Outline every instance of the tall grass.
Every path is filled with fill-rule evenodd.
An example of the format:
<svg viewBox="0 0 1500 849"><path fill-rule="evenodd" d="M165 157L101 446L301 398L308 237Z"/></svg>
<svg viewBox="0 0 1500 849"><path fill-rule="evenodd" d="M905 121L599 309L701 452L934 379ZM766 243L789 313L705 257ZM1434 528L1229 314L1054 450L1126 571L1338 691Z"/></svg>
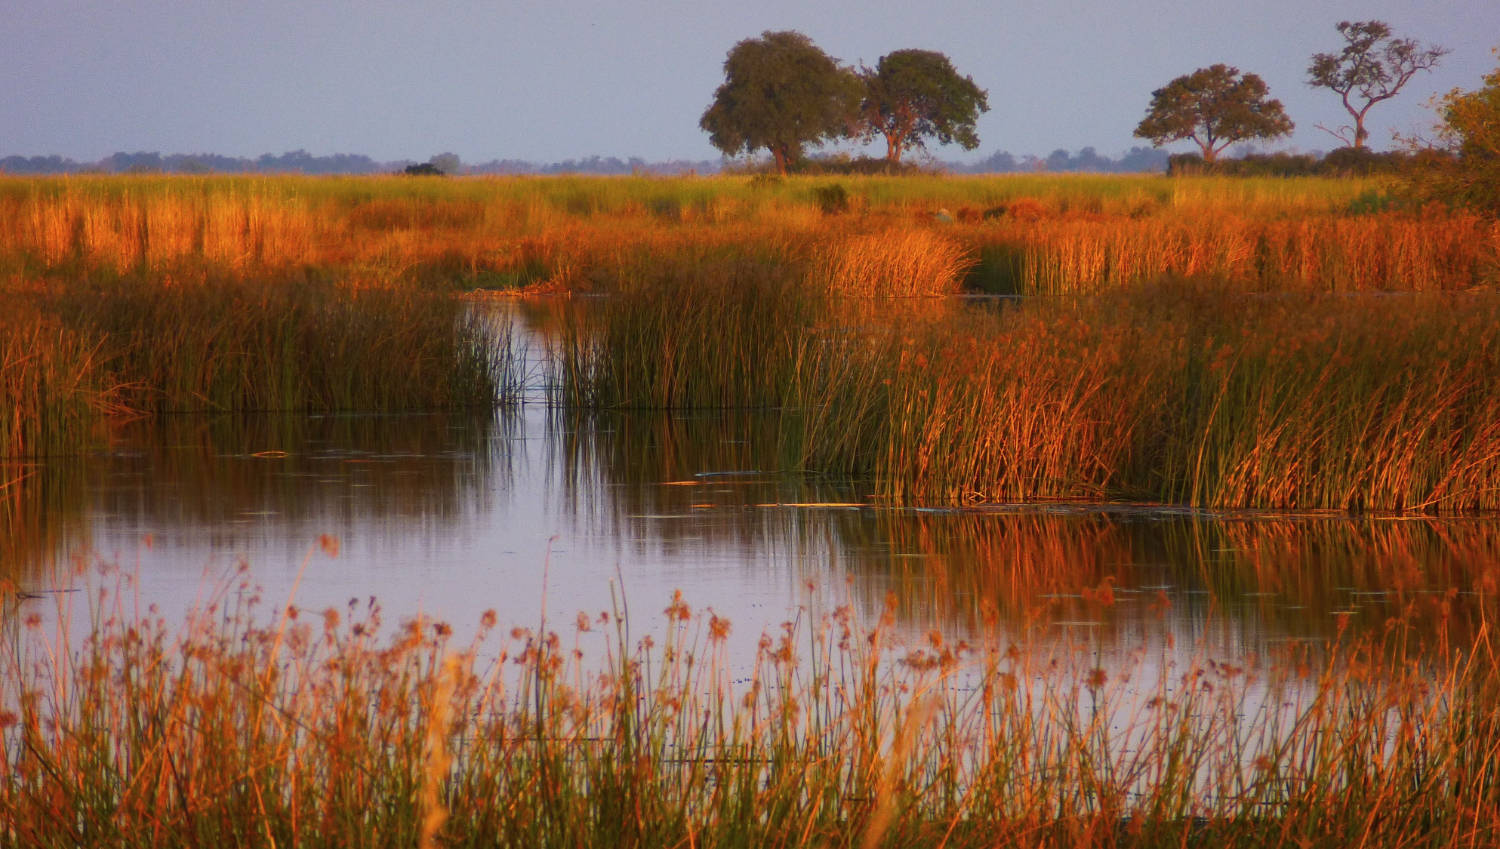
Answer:
<svg viewBox="0 0 1500 849"><path fill-rule="evenodd" d="M1022 294L1072 294L1109 292L1169 275L1214 277L1236 290L1263 291L1435 291L1495 283L1500 250L1500 230L1479 216L1343 215L1322 213L1250 216L1225 206L1195 215L1149 214L1140 216L1047 218L1004 226L960 225L961 241L973 245L980 262L974 274L975 285L995 291Z"/></svg>
<svg viewBox="0 0 1500 849"><path fill-rule="evenodd" d="M683 265L663 263L643 276L615 284L623 289L618 295L573 309L560 340L558 402L575 409L634 406L667 409L777 406L796 379L794 367L809 339L803 329L819 314L817 294L802 284L785 261L711 257Z"/></svg>
<svg viewBox="0 0 1500 849"><path fill-rule="evenodd" d="M658 255L691 253L703 244L736 244L752 254L793 239L838 270L868 249L889 251L930 224L974 266L968 285L1021 293L1097 291L1169 274L1219 276L1243 289L1460 289L1495 281L1500 245L1494 224L1460 213L1369 209L1361 200L1383 189L1371 180L1014 176L981 178L799 178L765 185L745 178L510 178L420 181L391 177L346 178L140 177L0 178L0 270L35 275L165 273L191 268L233 274L314 267L326 273L378 282L441 288L506 288L543 283L578 289L596 272L608 277L618 256L646 247ZM933 218L945 208L957 222Z"/></svg>
<svg viewBox="0 0 1500 849"><path fill-rule="evenodd" d="M892 382L886 416L890 428L863 461L895 496L983 500L1126 497L1229 508L1485 511L1500 506L1500 432L1496 428L1500 394L1490 376L1500 353L1496 301L1490 296L1446 296L1348 300L1300 296L1265 298L1220 295L1209 289L1167 287L1103 300L1026 305L974 324L942 327L917 340L908 365L893 364L884 370ZM808 435L814 466L821 441L842 439L834 416L831 436Z"/></svg>
<svg viewBox="0 0 1500 849"><path fill-rule="evenodd" d="M97 438L104 424L170 411L333 410L386 411L492 405L516 394L520 375L498 328L474 315L466 305L434 293L382 289L352 290L314 277L291 275L275 280L122 278L102 287L85 282L51 284L41 291L12 293L8 312L0 318L0 456L75 452Z"/></svg>
<svg viewBox="0 0 1500 849"><path fill-rule="evenodd" d="M571 634L547 624L503 632L488 613L471 641L461 643L447 624L419 618L390 628L374 604L266 615L244 583L229 587L181 628L130 607L128 594L93 596L91 635L80 646L52 637L33 615L0 653L6 700L0 715L0 840L28 846L237 844L405 846L432 839L444 845L613 846L1123 846L1482 845L1494 842L1500 815L1491 751L1500 743L1494 651L1484 633L1462 654L1432 657L1410 648L1397 621L1384 637L1344 640L1323 655L1293 651L1264 665L1242 666L1207 656L1181 667L1146 648L1115 666L1089 651L1037 652L981 634L972 645L933 633L918 646L894 641L888 614L866 626L848 609L764 635L749 669L736 669L725 651L732 624L673 597L658 639L633 640L615 615L579 615Z"/></svg>
<svg viewBox="0 0 1500 849"><path fill-rule="evenodd" d="M464 304L421 292L374 289L351 291L319 278L294 275L280 281L215 280L165 287L153 280L121 282L86 295L67 293L56 299L54 309L71 324L106 342L112 365L131 388L132 405L145 410L356 410L371 411L489 405L496 397L503 374L497 359L506 353L489 327L468 316Z"/></svg>
<svg viewBox="0 0 1500 849"><path fill-rule="evenodd" d="M1491 377L1500 356L1500 302L1485 294L1344 298L1312 294L1239 295L1211 281L1161 284L1103 297L955 311L945 303L929 315L890 310L891 300L844 312L837 303L794 315L772 287L749 281L716 291L696 283L693 294L664 287L655 298L620 298L598 312L592 347L574 343L559 358L566 403L587 406L712 406L714 398L788 409L784 448L789 465L827 474L872 477L878 495L905 501L961 503L1058 498L1132 498L1227 508L1468 511L1500 507L1500 386ZM605 381L589 363L613 364ZM762 326L760 336L736 328Z"/></svg>
<svg viewBox="0 0 1500 849"><path fill-rule="evenodd" d="M953 295L959 293L966 270L972 264L961 245L929 229L910 227L845 236L825 247L814 256L812 277L826 276L828 292L868 297L901 297Z"/></svg>
<svg viewBox="0 0 1500 849"><path fill-rule="evenodd" d="M121 410L121 387L104 374L101 361L105 358L98 341L44 312L25 298L12 297L0 315L0 457L36 455L62 446L84 444L92 437L101 418Z"/></svg>

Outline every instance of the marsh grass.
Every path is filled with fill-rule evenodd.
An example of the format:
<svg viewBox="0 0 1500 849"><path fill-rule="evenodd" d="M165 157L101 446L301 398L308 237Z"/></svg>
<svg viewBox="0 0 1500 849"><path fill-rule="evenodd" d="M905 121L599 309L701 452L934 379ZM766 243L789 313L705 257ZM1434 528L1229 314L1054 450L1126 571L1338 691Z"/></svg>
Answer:
<svg viewBox="0 0 1500 849"><path fill-rule="evenodd" d="M464 305L427 293L381 289L349 290L318 278L293 275L281 280L209 280L164 287L154 280L124 281L86 293L62 292L55 302L54 310L85 333L104 340L112 365L132 390L131 406L150 411L217 410L358 410L369 411L487 405L497 396L502 376L498 361L505 349L485 326L468 317Z"/></svg>
<svg viewBox="0 0 1500 849"><path fill-rule="evenodd" d="M1213 275L1252 289L1368 290L1459 289L1496 282L1500 232L1481 219L1438 211L1367 209L1357 201L1385 187L1375 180L1035 176L910 178L798 178L767 185L743 178L508 178L418 181L395 178L312 178L284 177L140 177L0 178L0 271L25 275L163 273L186 267L239 275L310 267L335 276L439 289L506 288L544 284L575 290L595 276L612 277L618 256L648 246L655 255L690 253L703 244L737 245L751 255L792 239L814 249L875 232L889 236L870 245L884 252L925 227L962 251L968 285L1021 294L1104 291L1166 274ZM823 259L835 268L859 261L834 251ZM857 273L853 291L867 291L871 278ZM932 217L942 208L958 219L945 225Z"/></svg>
<svg viewBox="0 0 1500 849"><path fill-rule="evenodd" d="M102 374L101 361L104 357L97 342L44 312L23 298L11 298L6 309L0 312L0 456L32 456L65 446L87 443L94 435L101 417L120 411L120 386Z"/></svg>
<svg viewBox="0 0 1500 849"><path fill-rule="evenodd" d="M681 265L663 263L622 284L619 294L570 309L559 340L558 378L552 382L560 404L578 410L615 407L677 409L778 406L796 379L795 367L808 340L804 327L818 315L816 294L803 285L785 261L712 257Z"/></svg>
<svg viewBox="0 0 1500 849"><path fill-rule="evenodd" d="M1495 426L1500 397L1490 376L1499 353L1494 298L1479 296L1414 296L1351 300L1304 296L1262 298L1220 294L1209 288L1169 286L1152 291L1073 304L1043 303L1009 309L955 334L950 326L916 338L908 361L883 370L892 382L886 417L892 432L872 444L872 472L897 497L987 501L1121 497L1230 508L1468 511L1496 509L1500 436ZM815 448L823 438L814 432L805 443Z"/></svg>
<svg viewBox="0 0 1500 849"><path fill-rule="evenodd" d="M826 287L830 293L868 297L937 297L958 294L972 261L960 244L928 228L906 228L845 236L818 252L811 275L815 279L826 276Z"/></svg>
<svg viewBox="0 0 1500 849"><path fill-rule="evenodd" d="M484 320L466 305L438 293L374 288L352 290L313 276L291 275L278 279L122 278L103 285L88 281L49 284L40 291L12 293L9 310L0 319L0 456L29 456L75 452L97 441L108 424L174 411L380 411L492 406L518 397L520 376L502 326Z"/></svg>
<svg viewBox="0 0 1500 849"><path fill-rule="evenodd" d="M1197 215L1163 213L1119 216L1062 216L1003 226L973 224L956 226L958 240L974 249L979 261L970 285L992 292L1015 294L1088 294L1123 290L1167 276L1212 277L1239 291L1429 291L1461 289L1494 282L1500 253L1500 230L1483 218L1465 215L1351 215L1323 212L1248 215L1227 205L1200 211Z"/></svg>
<svg viewBox="0 0 1500 849"><path fill-rule="evenodd" d="M1459 654L1425 654L1395 621L1385 632L1245 666L1210 657L1174 662L1143 648L1105 666L1087 645L1035 653L988 630L966 644L933 633L915 644L896 638L890 610L864 625L850 607L764 634L746 670L726 652L732 623L674 596L653 636L635 638L617 614L580 614L571 628L505 629L487 613L467 643L448 624L420 618L389 627L373 600L323 612L264 606L246 579L237 576L177 627L158 612L133 610L130 589L90 595L86 636L75 646L61 602L56 628L30 612L11 627L0 662L7 702L0 707L0 840L29 846L234 844L403 846L433 839L442 845L619 846L1165 846L1446 845L1492 843L1500 819L1490 752L1500 741L1494 654L1485 631Z"/></svg>
<svg viewBox="0 0 1500 849"><path fill-rule="evenodd" d="M928 314L895 308L901 300L865 301L854 311L835 298L797 308L784 291L809 291L762 274L714 289L697 274L690 290L662 286L654 296L615 299L593 314L597 325L578 332L558 361L566 405L676 407L752 405L787 409L783 454L788 468L874 480L877 495L904 503L1128 498L1226 508L1470 511L1500 507L1500 390L1491 376L1500 360L1500 303L1485 293L1344 297L1299 293L1246 296L1213 281L1169 281L1106 296L957 310L945 302Z"/></svg>

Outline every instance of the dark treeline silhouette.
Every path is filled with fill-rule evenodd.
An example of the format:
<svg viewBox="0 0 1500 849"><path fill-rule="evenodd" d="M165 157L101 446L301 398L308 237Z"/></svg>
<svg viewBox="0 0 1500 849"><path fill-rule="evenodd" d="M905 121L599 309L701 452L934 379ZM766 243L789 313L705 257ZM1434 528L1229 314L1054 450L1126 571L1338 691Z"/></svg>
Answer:
<svg viewBox="0 0 1500 849"><path fill-rule="evenodd" d="M97 162L80 162L57 155L0 157L0 173L22 175L164 173L194 174L277 173L322 174L388 174L409 172L479 175L676 175L756 172L770 167L767 161L739 159L649 161L639 157L589 157L546 163L517 159L496 159L481 163L461 163L453 154L441 154L421 163L413 159L382 163L362 154L314 155L300 149L277 155L267 154L254 158L204 154L116 153ZM1208 167L1197 154L1175 154L1139 145L1116 157L1099 154L1091 145L1072 153L1060 148L1045 156L997 151L972 163L934 159L905 165L900 173L913 172L962 174L1064 172L1189 174L1207 172L1236 175L1300 176L1304 175L1349 176L1400 172L1434 155L1342 148L1326 153L1261 153L1248 148L1235 158L1223 158ZM802 170L811 173L891 173L884 159L836 153L808 158Z"/></svg>
<svg viewBox="0 0 1500 849"><path fill-rule="evenodd" d="M1163 151L1148 147L1133 147L1117 159L1099 154L1091 145L1074 153L1060 148L1044 158L1031 155L1016 156L1006 151L999 151L975 163L946 163L944 168L959 173L1011 173L1048 171L1053 172L1135 173L1142 172L1161 172L1167 170L1169 155Z"/></svg>
<svg viewBox="0 0 1500 849"><path fill-rule="evenodd" d="M1444 152L1434 150L1377 152L1364 147L1343 147L1322 155L1279 152L1265 153L1248 152L1237 158L1207 162L1197 153L1174 154L1169 159L1167 172L1175 176L1208 173L1232 176L1274 176L1278 177L1311 176L1352 177L1379 174L1398 175L1439 164L1449 158Z"/></svg>
<svg viewBox="0 0 1500 849"><path fill-rule="evenodd" d="M626 158L593 156L548 164L516 159L498 159L476 164L462 164L454 154L440 154L422 163L413 160L379 161L362 154L312 155L303 149L279 154L266 154L253 158L206 154L162 154L158 152L118 152L96 162L83 162L56 155L34 156L9 156L0 158L0 172L18 175L42 175L96 173L174 173L191 174L230 173L369 174L404 173L410 168L429 165L446 174L595 174L608 175L713 173L721 170L720 160L676 160L653 162L637 157Z"/></svg>
<svg viewBox="0 0 1500 849"><path fill-rule="evenodd" d="M622 159L615 157L601 157L596 155L580 159L570 159L552 163L539 163L514 159L496 160L464 167L463 173L474 174L521 175L533 174L540 175L575 174L624 175L637 174L680 175L698 173L717 173L722 166L719 160L673 160L653 162L637 157Z"/></svg>
<svg viewBox="0 0 1500 849"><path fill-rule="evenodd" d="M25 175L92 173L296 173L319 174L365 174L399 170L410 162L380 163L364 155L354 154L312 155L303 149L277 155L268 153L253 159L205 153L164 155L158 152L117 152L96 162L81 162L56 155L23 157L11 156L0 158L0 172Z"/></svg>

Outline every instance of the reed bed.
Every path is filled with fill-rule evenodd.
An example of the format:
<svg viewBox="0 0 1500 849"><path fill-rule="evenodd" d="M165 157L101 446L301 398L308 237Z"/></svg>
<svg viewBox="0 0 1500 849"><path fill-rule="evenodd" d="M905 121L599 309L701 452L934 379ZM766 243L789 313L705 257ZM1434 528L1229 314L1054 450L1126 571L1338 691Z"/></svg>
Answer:
<svg viewBox="0 0 1500 849"><path fill-rule="evenodd" d="M389 627L374 600L319 612L288 605L268 613L247 581L238 577L177 627L158 612L133 610L130 590L91 594L88 636L75 646L33 612L17 623L0 656L6 702L0 713L0 841L27 846L243 844L275 845L784 846L1437 846L1493 844L1500 817L1492 752L1500 742L1495 655L1485 633L1457 654L1424 654L1405 641L1401 622L1370 638L1348 636L1325 652L1291 651L1264 664L1243 665L1204 655L1180 665L1147 646L1105 666L1087 645L1038 652L981 631L973 643L955 643L934 632L916 644L896 638L889 611L866 624L849 608L765 634L747 669L737 668L725 649L733 625L674 596L653 636L636 639L619 615L580 613L572 627L505 628L487 613L467 643L447 624L420 618Z"/></svg>
<svg viewBox="0 0 1500 849"><path fill-rule="evenodd" d="M88 298L67 297L56 307L71 323L111 342L112 361L126 383L139 388L131 393L134 407L152 411L215 410L346 410L379 411L490 405L497 396L505 347L458 302L424 293L383 290L347 292L328 282L294 277L284 281L224 281L164 288L153 281L111 286Z"/></svg>
<svg viewBox="0 0 1500 849"><path fill-rule="evenodd" d="M1500 303L1486 293L1343 297L1307 294L1243 295L1214 281L1168 282L1113 295L957 311L947 302L928 315L889 308L900 301L862 301L853 312L838 298L804 309L750 281L719 287L735 295L701 298L673 289L611 302L594 314L600 326L577 333L558 359L564 404L685 408L742 403L787 409L783 451L786 465L832 476L870 478L878 496L902 502L966 503L1042 499L1139 499L1222 508L1468 511L1500 508L1500 389L1492 378L1500 355ZM710 285L706 269L693 286L700 292ZM762 326L761 336L732 328Z"/></svg>
<svg viewBox="0 0 1500 849"><path fill-rule="evenodd" d="M1149 215L1140 217L1043 219L1017 226L963 225L962 242L973 245L979 259L974 283L992 291L1019 294L1090 294L1125 289L1166 276L1212 277L1241 291L1429 291L1467 288L1496 282L1496 262L1500 255L1500 231L1492 222L1470 215L1415 216L1394 214L1354 216L1311 213L1294 217L1251 217L1221 209L1193 217Z"/></svg>
<svg viewBox="0 0 1500 849"><path fill-rule="evenodd" d="M1500 398L1491 375L1499 354L1494 297L1459 296L1341 299L1300 296L1265 298L1221 295L1208 290L1167 287L1126 297L1022 306L953 334L951 327L919 337L906 359L879 372L892 380L884 419L891 430L862 456L834 455L841 467L869 467L888 495L902 498L997 501L1055 498L1132 498L1224 508L1469 511L1499 507L1500 437L1495 426ZM842 439L836 417L829 418L833 436L807 435L814 468L820 442Z"/></svg>
<svg viewBox="0 0 1500 849"><path fill-rule="evenodd" d="M877 475L885 497L957 501L1129 496L1206 505L1364 509L1488 509L1496 505L1490 393L1480 385L1494 337L1461 315L1462 350L1444 341L1443 305L1419 300L1414 313L1314 297L1333 292L1482 290L1500 280L1500 227L1465 214L1393 207L1377 181L1122 178L848 179L345 179L197 178L0 179L0 287L38 299L58 318L57 369L86 356L108 376L69 385L72 399L22 404L30 428L75 428L85 409L371 408L478 404L508 379L482 332L464 324L438 294L458 289L535 287L615 296L576 317L562 338L556 399L570 407L788 407L801 412L785 443L789 464L831 474ZM1030 305L999 320L955 318L951 302L923 310L888 298L953 293L960 284L992 290L1106 297L1058 308ZM1154 296L1162 279L1190 278L1211 294ZM1250 335L1211 320L1212 311L1245 312L1255 330ZM1283 297L1330 326L1321 331L1274 302ZM11 415L2 438L32 440Z"/></svg>
<svg viewBox="0 0 1500 849"><path fill-rule="evenodd" d="M22 298L12 298L0 315L0 457L35 455L65 445L84 444L96 435L95 429L100 419L121 409L120 387L103 375L100 362L105 358L96 342Z"/></svg>
<svg viewBox="0 0 1500 849"><path fill-rule="evenodd" d="M678 265L664 263L645 276L614 284L621 293L568 312L568 322L559 336L558 377L551 382L557 403L575 410L616 407L671 409L777 406L796 379L794 368L810 339L801 331L818 311L815 298L785 263L772 260L754 262L730 257Z"/></svg>
<svg viewBox="0 0 1500 849"><path fill-rule="evenodd" d="M488 408L518 394L520 377L499 328L473 314L466 305L434 293L372 288L355 291L312 276L289 275L281 279L126 278L99 285L86 281L50 284L37 291L12 293L10 310L0 318L0 456L31 456L75 452L96 442L108 423L177 411L385 411L479 406Z"/></svg>
<svg viewBox="0 0 1500 849"><path fill-rule="evenodd" d="M187 267L237 275L313 267L327 274L417 287L502 289L541 284L572 290L611 276L621 254L689 255L703 245L734 245L753 255L798 241L805 261L845 272L855 292L874 285L858 266L866 250L897 251L902 240L941 239L962 252L968 286L1023 294L1109 290L1165 274L1211 274L1251 289L1394 290L1462 289L1499 280L1500 233L1491 222L1447 211L1403 209L1376 180L1093 177L798 178L779 182L727 176L708 178L503 178L432 180L397 178L92 177L0 179L0 272L41 275L164 273Z"/></svg>
<svg viewBox="0 0 1500 849"><path fill-rule="evenodd" d="M928 228L906 228L846 236L818 252L811 276L817 278L826 275L826 290L836 294L867 297L938 297L958 294L968 269L973 263L961 245Z"/></svg>

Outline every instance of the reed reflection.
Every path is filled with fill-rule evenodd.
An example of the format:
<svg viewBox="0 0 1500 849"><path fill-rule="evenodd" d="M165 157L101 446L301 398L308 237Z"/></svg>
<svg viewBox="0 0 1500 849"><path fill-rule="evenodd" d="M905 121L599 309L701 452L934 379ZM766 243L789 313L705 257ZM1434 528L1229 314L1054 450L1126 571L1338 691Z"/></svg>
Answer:
<svg viewBox="0 0 1500 849"><path fill-rule="evenodd" d="M398 537L471 522L494 509L494 492L506 493L512 472L510 455L516 428L513 414L440 413L403 416L333 416L237 415L232 417L170 416L117 433L113 449L96 457L69 458L48 464L67 480L54 485L52 499L74 500L78 520L67 534L55 534L24 559L36 564L49 552L86 550L114 537L149 538L156 544L232 549L244 543L310 538L340 532L358 522L381 527L382 533ZM31 537L69 511L38 504L19 508L18 540ZM35 501L22 493L21 502Z"/></svg>
<svg viewBox="0 0 1500 849"><path fill-rule="evenodd" d="M51 463L38 460L0 461L0 598L21 586L30 584L52 561L65 542L85 535L86 498L82 467L71 463Z"/></svg>
<svg viewBox="0 0 1500 849"><path fill-rule="evenodd" d="M824 516L813 516L814 511L781 509L780 505L845 505L857 498L851 485L819 481L782 471L777 451L779 429L776 412L714 411L684 415L666 415L654 412L615 411L576 416L556 411L549 420L548 459L565 509L592 532L638 553L648 544L672 553L712 548L737 552L749 569L763 556L791 551L826 559L835 554Z"/></svg>
<svg viewBox="0 0 1500 849"><path fill-rule="evenodd" d="M714 412L688 416L619 412L576 418L553 415L548 449L564 505L580 524L634 552L737 551L743 570L770 569L773 562L813 563L824 596L834 600L847 590L868 618L879 618L890 594L897 618L915 628L939 627L972 634L994 615L1013 633L1034 633L1038 623L1072 630L1094 645L1139 645L1143 637L1212 644L1237 655L1269 653L1284 643L1334 641L1350 627L1372 634L1398 625L1435 648L1472 637L1485 619L1500 559L1500 526L1492 521L1460 519L1395 520L1389 517L1333 514L1208 513L1150 506L1041 504L969 509L930 509L879 505L859 481L816 481L780 470L777 413Z"/></svg>

